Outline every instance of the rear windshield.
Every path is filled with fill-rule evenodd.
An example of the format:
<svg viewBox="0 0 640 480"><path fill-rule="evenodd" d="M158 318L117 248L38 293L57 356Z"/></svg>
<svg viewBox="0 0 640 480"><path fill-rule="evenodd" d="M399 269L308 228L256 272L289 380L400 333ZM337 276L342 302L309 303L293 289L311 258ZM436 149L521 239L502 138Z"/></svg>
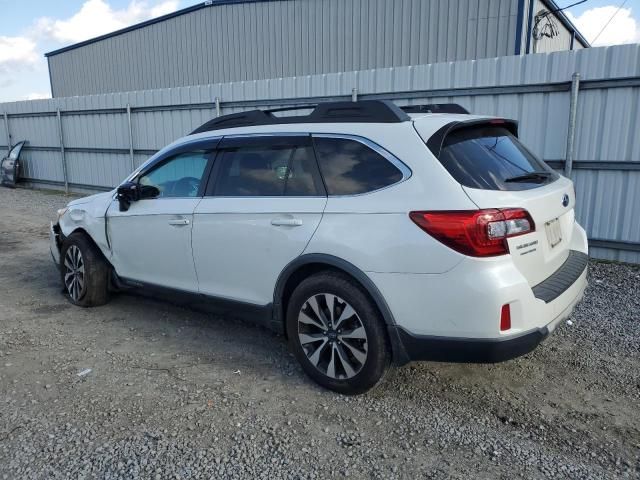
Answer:
<svg viewBox="0 0 640 480"><path fill-rule="evenodd" d="M530 152L506 128L494 126L476 126L457 130L447 136L440 153L439 160L448 171L460 184L472 188L490 190L522 190L535 188L557 180L559 176L547 165Z"/></svg>

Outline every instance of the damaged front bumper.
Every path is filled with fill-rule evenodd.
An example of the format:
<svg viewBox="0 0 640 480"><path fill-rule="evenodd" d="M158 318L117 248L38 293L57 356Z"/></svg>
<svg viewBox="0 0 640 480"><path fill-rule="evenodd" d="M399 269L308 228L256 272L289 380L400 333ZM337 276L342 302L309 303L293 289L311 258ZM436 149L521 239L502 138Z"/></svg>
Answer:
<svg viewBox="0 0 640 480"><path fill-rule="evenodd" d="M53 224L53 222L50 222L49 238L50 248L50 252L53 260L57 267L60 268L60 253L62 241L60 228L58 224Z"/></svg>

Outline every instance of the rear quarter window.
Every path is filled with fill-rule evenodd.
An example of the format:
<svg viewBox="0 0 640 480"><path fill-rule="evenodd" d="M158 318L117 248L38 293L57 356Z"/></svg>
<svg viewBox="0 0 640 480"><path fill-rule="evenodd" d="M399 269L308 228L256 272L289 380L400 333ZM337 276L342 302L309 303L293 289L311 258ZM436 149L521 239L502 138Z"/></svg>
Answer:
<svg viewBox="0 0 640 480"><path fill-rule="evenodd" d="M506 128L493 126L474 126L455 130L445 138L438 159L456 181L464 186L478 189L493 190L524 190L538 187L557 180L560 176L541 160L537 158L527 149ZM545 172L540 178L518 179L534 172Z"/></svg>
<svg viewBox="0 0 640 480"><path fill-rule="evenodd" d="M389 186L402 180L404 174L385 157L368 146L354 139L314 137L314 143L318 159L318 163L329 195L353 195L371 192Z"/></svg>

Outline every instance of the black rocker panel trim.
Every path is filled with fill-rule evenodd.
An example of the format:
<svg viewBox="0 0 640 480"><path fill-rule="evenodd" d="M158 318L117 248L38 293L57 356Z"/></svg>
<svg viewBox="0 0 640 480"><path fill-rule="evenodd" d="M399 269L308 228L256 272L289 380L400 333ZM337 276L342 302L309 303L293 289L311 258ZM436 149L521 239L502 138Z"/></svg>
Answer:
<svg viewBox="0 0 640 480"><path fill-rule="evenodd" d="M225 315L247 321L271 329L272 304L259 305L230 299L185 291L116 276L113 277L115 286L121 291L134 292L139 295L167 302L203 312Z"/></svg>

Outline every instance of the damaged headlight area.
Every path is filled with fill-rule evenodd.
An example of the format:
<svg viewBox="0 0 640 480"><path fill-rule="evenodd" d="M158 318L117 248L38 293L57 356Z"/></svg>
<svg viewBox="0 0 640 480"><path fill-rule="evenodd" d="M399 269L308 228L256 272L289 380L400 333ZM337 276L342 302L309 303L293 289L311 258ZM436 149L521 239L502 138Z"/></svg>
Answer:
<svg viewBox="0 0 640 480"><path fill-rule="evenodd" d="M62 217L69 209L68 207L63 207L65 208L58 209L57 212L56 223L58 223Z"/></svg>

